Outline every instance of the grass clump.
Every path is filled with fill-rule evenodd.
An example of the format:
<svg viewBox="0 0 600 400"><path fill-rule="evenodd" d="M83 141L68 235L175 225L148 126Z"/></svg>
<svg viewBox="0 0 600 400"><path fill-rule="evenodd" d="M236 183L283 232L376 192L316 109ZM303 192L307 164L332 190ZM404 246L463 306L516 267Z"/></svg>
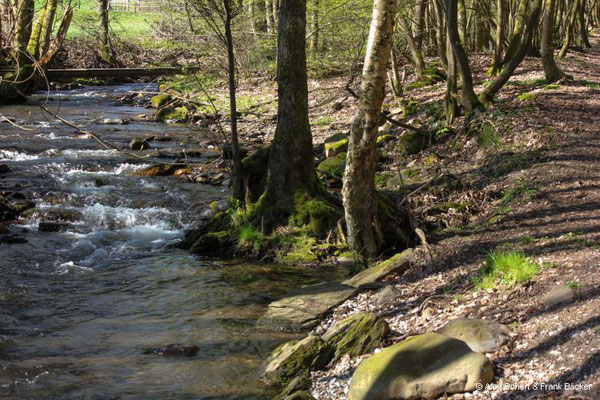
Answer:
<svg viewBox="0 0 600 400"><path fill-rule="evenodd" d="M566 283L566 285L567 287L573 290L581 288L581 285L576 281L570 281Z"/></svg>
<svg viewBox="0 0 600 400"><path fill-rule="evenodd" d="M478 136L478 142L481 147L488 149L500 150L502 142L502 137L495 127L490 123L487 122L482 124Z"/></svg>
<svg viewBox="0 0 600 400"><path fill-rule="evenodd" d="M517 96L517 99L522 102L526 102L535 99L536 95L534 92L525 92L527 93L523 93Z"/></svg>
<svg viewBox="0 0 600 400"><path fill-rule="evenodd" d="M513 187L506 190L501 197L501 201L504 205L512 202L518 199L530 200L534 196L538 189L536 189L523 179L518 179Z"/></svg>
<svg viewBox="0 0 600 400"><path fill-rule="evenodd" d="M557 90L563 87L561 86L563 85L555 84L551 84L544 87L543 90L549 91L550 90Z"/></svg>
<svg viewBox="0 0 600 400"><path fill-rule="evenodd" d="M520 240L521 244L527 245L533 243L535 240L531 235L525 234L521 236Z"/></svg>
<svg viewBox="0 0 600 400"><path fill-rule="evenodd" d="M516 251L504 252L494 251L487 254L482 270L473 278L476 289L485 289L494 288L499 285L507 286L528 281L539 272L539 266L528 258L524 253Z"/></svg>

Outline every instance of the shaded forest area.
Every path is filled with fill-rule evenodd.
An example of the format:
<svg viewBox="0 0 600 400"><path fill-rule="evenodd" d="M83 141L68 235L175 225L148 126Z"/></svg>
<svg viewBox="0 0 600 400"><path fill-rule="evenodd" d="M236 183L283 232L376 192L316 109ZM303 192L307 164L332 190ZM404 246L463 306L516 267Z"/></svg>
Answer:
<svg viewBox="0 0 600 400"><path fill-rule="evenodd" d="M117 99L120 105L149 108L138 120L187 127L191 133L182 156L171 162L160 161L151 139L136 135L125 149L39 105L44 112L107 148L125 152L153 163L135 174L145 177L173 176L186 182L228 187L228 201L211 203L178 245L197 255L305 266L339 265L347 269L346 281L305 286L271 303L257 322L257 329L308 333L273 350L261 373L261 379L281 392L280 399L529 398L596 398L600 385L598 367L597 265L600 236L596 225L600 86L600 2L596 0L373 0L267 0L263 1L189 0L156 3L156 8L138 13L112 10L108 1L86 2L0 0L0 104L24 101L37 90L72 89L88 85L123 84L123 78L48 80L45 71L56 68L182 67L190 72L162 78ZM188 152L206 145L219 152L219 160L201 165L187 161ZM4 220L15 220L28 209L7 194L0 202ZM3 124L19 125L0 108Z"/></svg>

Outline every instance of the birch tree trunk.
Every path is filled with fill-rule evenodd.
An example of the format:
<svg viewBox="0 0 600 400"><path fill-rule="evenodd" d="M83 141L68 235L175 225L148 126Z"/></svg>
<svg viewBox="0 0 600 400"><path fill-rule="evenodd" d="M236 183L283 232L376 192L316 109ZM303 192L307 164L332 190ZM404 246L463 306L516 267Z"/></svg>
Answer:
<svg viewBox="0 0 600 400"><path fill-rule="evenodd" d="M381 113L381 109L385 94L386 72L390 57L396 5L396 0L375 0L362 75L361 88L357 111L352 124L342 191L347 231L347 241L352 250L364 260L372 259L376 255L378 248L374 226L375 191L374 180L376 161L376 142Z"/></svg>
<svg viewBox="0 0 600 400"><path fill-rule="evenodd" d="M272 9L273 5L272 4L272 0L265 0L265 12L266 22L267 32L269 33L273 33L273 18Z"/></svg>
<svg viewBox="0 0 600 400"><path fill-rule="evenodd" d="M497 15L496 30L495 47L493 56L492 61L492 65L488 73L489 76L496 76L499 72L502 66L502 57L504 48L505 38L505 28L507 20L507 0L497 0Z"/></svg>
<svg viewBox="0 0 600 400"><path fill-rule="evenodd" d="M310 45L310 49L312 53L318 52L319 48L319 0L313 0L313 7L311 11L311 28Z"/></svg>

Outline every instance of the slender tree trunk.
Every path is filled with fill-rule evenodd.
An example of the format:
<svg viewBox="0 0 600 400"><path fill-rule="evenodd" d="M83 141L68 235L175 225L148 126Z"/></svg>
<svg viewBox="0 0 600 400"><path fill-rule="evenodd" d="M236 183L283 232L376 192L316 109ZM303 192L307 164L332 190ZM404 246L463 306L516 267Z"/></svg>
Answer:
<svg viewBox="0 0 600 400"><path fill-rule="evenodd" d="M580 0L581 2L579 9L578 16L578 23L579 27L578 34L578 39L580 46L584 47L591 48L591 43L590 43L587 31L587 27L585 19L586 9L586 0Z"/></svg>
<svg viewBox="0 0 600 400"><path fill-rule="evenodd" d="M450 125L459 112L458 101L457 103L458 89L458 85L457 66L450 41L450 38L447 34L447 56L448 62L446 86L446 91L444 103L446 119L446 123Z"/></svg>
<svg viewBox="0 0 600 400"><path fill-rule="evenodd" d="M472 75L468 58L460 40L457 23L457 0L448 0L447 9L447 32L460 75L462 84L461 93L461 103L468 113L472 112L476 109L481 108L481 104L474 92Z"/></svg>
<svg viewBox="0 0 600 400"><path fill-rule="evenodd" d="M34 0L15 0L13 3L13 12L15 20L15 26L13 34L12 57L20 66L33 63L27 53L27 46L31 35L34 12Z"/></svg>
<svg viewBox="0 0 600 400"><path fill-rule="evenodd" d="M101 58L104 62L110 66L115 65L113 54L110 37L109 26L109 0L98 0L99 20L99 40L100 54Z"/></svg>
<svg viewBox="0 0 600 400"><path fill-rule="evenodd" d="M425 22L425 15L427 4L427 0L417 0L415 18L412 29L414 33L414 40L416 45L419 50L422 50Z"/></svg>
<svg viewBox="0 0 600 400"><path fill-rule="evenodd" d="M562 79L565 75L556 64L554 57L554 42L553 38L554 32L554 18L555 14L556 0L545 0L545 4L543 22L543 29L541 47L541 56L546 80L550 83Z"/></svg>
<svg viewBox="0 0 600 400"><path fill-rule="evenodd" d="M39 47L40 55L44 55L48 50L50 44L52 32L54 27L55 17L57 8L58 0L48 0L44 19L40 36ZM70 7L70 0L69 5Z"/></svg>
<svg viewBox="0 0 600 400"><path fill-rule="evenodd" d="M515 24L512 36L503 61L503 65L505 64L512 58L519 47L522 41L523 32L525 28L529 6L530 0L521 0L517 14L515 20Z"/></svg>
<svg viewBox="0 0 600 400"><path fill-rule="evenodd" d="M390 79L392 87L393 92L395 97L399 97L403 95L403 84L402 80L400 76L398 63L397 59L396 48L392 42L391 53L391 74Z"/></svg>
<svg viewBox="0 0 600 400"><path fill-rule="evenodd" d="M442 0L434 0L433 2L435 10L436 28L436 32L437 48L439 57L441 62L444 69L448 70L448 63L446 43L447 43L445 31L445 27L444 22L445 21Z"/></svg>
<svg viewBox="0 0 600 400"><path fill-rule="evenodd" d="M467 11L466 7L465 0L458 0L457 7L457 19L458 29L460 40L465 51L468 45L467 17Z"/></svg>
<svg viewBox="0 0 600 400"><path fill-rule="evenodd" d="M500 89L506 84L516 69L524 59L530 49L534 34L538 24L542 6L542 0L535 0L534 8L528 20L526 29L524 33L524 37L519 47L512 58L508 62L502 71L484 90L479 96L479 100L484 104L491 102Z"/></svg>
<svg viewBox="0 0 600 400"><path fill-rule="evenodd" d="M425 64L422 53L415 41L412 32L411 26L408 20L404 16L400 16L400 19L407 41L413 64L415 70L415 74L418 78L422 77Z"/></svg>
<svg viewBox="0 0 600 400"><path fill-rule="evenodd" d="M274 25L274 29L277 29L279 22L279 0L272 0L272 9Z"/></svg>
<svg viewBox="0 0 600 400"><path fill-rule="evenodd" d="M561 49L558 56L561 59L565 57L568 51L568 50L572 43L575 26L577 18L577 14L580 2L580 0L573 0L573 5L571 11L570 9L569 17L565 31L565 38Z"/></svg>
<svg viewBox="0 0 600 400"><path fill-rule="evenodd" d="M273 17L272 10L273 6L272 4L272 0L265 0L265 12L267 31L269 33L273 33Z"/></svg>
<svg viewBox="0 0 600 400"><path fill-rule="evenodd" d="M319 52L319 0L313 0L313 7L311 11L311 28L310 45L310 49L313 54Z"/></svg>
<svg viewBox="0 0 600 400"><path fill-rule="evenodd" d="M257 32L256 15L256 11L255 0L249 0L248 5L248 11L250 23L250 28L253 35L256 40L257 37Z"/></svg>
<svg viewBox="0 0 600 400"><path fill-rule="evenodd" d="M497 0L497 17L496 30L495 47L492 60L492 65L489 71L488 70L488 75L493 77L498 74L502 66L502 58L504 47L505 39L506 33L505 35L506 20L507 14L506 10L507 4L507 0Z"/></svg>
<svg viewBox="0 0 600 400"><path fill-rule="evenodd" d="M33 58L37 60L39 56L39 51L40 35L41 33L46 11L48 6L48 1L40 10L37 17L34 22L32 30L27 47L27 51Z"/></svg>
<svg viewBox="0 0 600 400"><path fill-rule="evenodd" d="M231 5L231 0L223 0L223 4L225 12L224 26L228 61L228 82L231 128L232 157L233 161L232 186L232 197L243 203L245 199L242 178L242 167L238 141L237 116L236 91L236 75L234 47L231 25L233 15Z"/></svg>
<svg viewBox="0 0 600 400"><path fill-rule="evenodd" d="M378 245L374 228L375 189L374 184L374 176L376 164L376 142L381 113L381 109L385 94L386 71L391 51L396 0L375 0L361 83L361 89L357 112L354 118L352 125L342 192L347 230L348 243L354 252L366 260L372 259L377 253Z"/></svg>

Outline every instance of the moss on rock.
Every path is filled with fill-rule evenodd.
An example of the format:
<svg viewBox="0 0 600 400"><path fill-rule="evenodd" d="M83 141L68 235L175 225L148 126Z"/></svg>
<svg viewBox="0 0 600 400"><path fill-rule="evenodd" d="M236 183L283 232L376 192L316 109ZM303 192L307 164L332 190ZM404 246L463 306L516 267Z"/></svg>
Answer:
<svg viewBox="0 0 600 400"><path fill-rule="evenodd" d="M156 112L156 119L160 121L174 120L177 121L187 121L189 117L190 111L187 107L183 106L178 107L172 106L167 106L160 109Z"/></svg>
<svg viewBox="0 0 600 400"><path fill-rule="evenodd" d="M389 331L389 326L385 320L372 313L360 312L349 317L333 326L323 335L323 339L329 343L334 349L334 356L332 362L339 360L343 355L347 354L352 357L370 353L378 347L380 347L385 336Z"/></svg>
<svg viewBox="0 0 600 400"><path fill-rule="evenodd" d="M338 155L339 153L346 152L348 148L349 138L345 138L339 141L324 143L325 157L329 158Z"/></svg>
<svg viewBox="0 0 600 400"><path fill-rule="evenodd" d="M153 96L151 99L151 104L153 108L160 108L167 104L171 99L171 96L167 94L158 94L160 95Z"/></svg>
<svg viewBox="0 0 600 400"><path fill-rule="evenodd" d="M289 219L290 225L302 227L304 226L308 228L311 234L319 236L334 228L338 220L341 216L338 210L325 202L321 199L317 198L311 198L305 193L301 192L297 192L295 196L295 208L296 212Z"/></svg>
<svg viewBox="0 0 600 400"><path fill-rule="evenodd" d="M347 153L343 152L338 154L334 157L329 158L323 161L319 164L317 168L317 172L320 177L329 177L331 176L341 178L344 174L346 159L346 154Z"/></svg>
<svg viewBox="0 0 600 400"><path fill-rule="evenodd" d="M304 375L311 370L316 370L324 368L329 362L333 354L333 348L326 342L318 336L310 335L303 339L287 343L277 348L268 359L261 376L264 381L271 385L285 386L291 382L295 377Z"/></svg>
<svg viewBox="0 0 600 400"><path fill-rule="evenodd" d="M426 147L429 141L428 136L415 132L406 132L400 136L397 142L400 152L409 155L417 154Z"/></svg>

